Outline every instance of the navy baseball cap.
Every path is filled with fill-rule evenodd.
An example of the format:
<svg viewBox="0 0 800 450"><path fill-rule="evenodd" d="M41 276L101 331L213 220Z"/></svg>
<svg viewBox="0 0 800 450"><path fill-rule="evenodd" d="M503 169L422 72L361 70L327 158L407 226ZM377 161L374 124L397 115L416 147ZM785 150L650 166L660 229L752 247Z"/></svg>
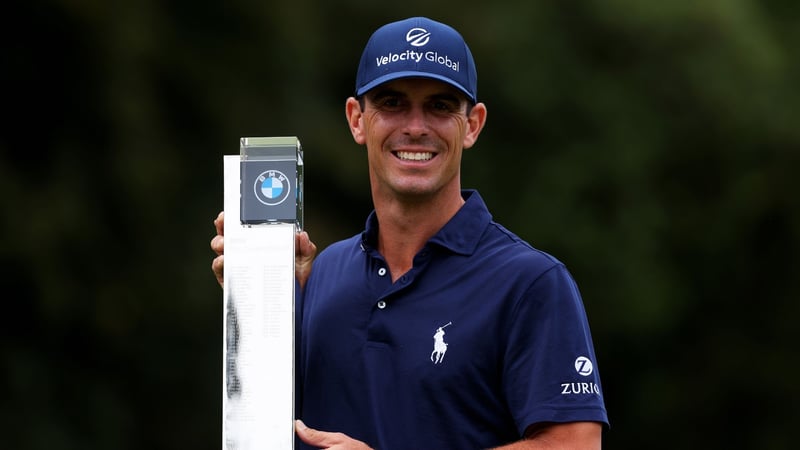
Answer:
<svg viewBox="0 0 800 450"><path fill-rule="evenodd" d="M448 25L423 17L415 17L384 25L372 34L361 56L356 79L356 96L360 96L376 86L395 79L411 77L422 77L440 80L457 88L465 94L473 103L477 101L477 75L473 57L465 41L457 31Z"/></svg>

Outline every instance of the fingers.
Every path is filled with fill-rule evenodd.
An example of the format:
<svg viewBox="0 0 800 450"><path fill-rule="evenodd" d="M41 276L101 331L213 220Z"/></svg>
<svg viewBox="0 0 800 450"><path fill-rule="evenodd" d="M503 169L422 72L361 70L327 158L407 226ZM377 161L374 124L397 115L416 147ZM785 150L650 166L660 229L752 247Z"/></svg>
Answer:
<svg viewBox="0 0 800 450"><path fill-rule="evenodd" d="M219 254L212 262L212 270L220 286L223 287L224 279L224 256Z"/></svg>
<svg viewBox="0 0 800 450"><path fill-rule="evenodd" d="M213 237L210 243L211 249L218 255L212 262L211 268L220 286L223 286L224 262L223 253L224 255L224 240L223 236L224 232L224 211L219 213L217 217L214 221L214 225L216 230L217 235Z"/></svg>
<svg viewBox="0 0 800 450"><path fill-rule="evenodd" d="M295 276L299 284L301 289L304 288L306 282L311 272L312 265L317 249L316 245L312 242L311 242L307 232L303 231L296 234L295 251Z"/></svg>
<svg viewBox="0 0 800 450"><path fill-rule="evenodd" d="M224 254L224 240L223 236L218 234L218 235L214 236L210 242L210 245L213 251L218 255Z"/></svg>
<svg viewBox="0 0 800 450"><path fill-rule="evenodd" d="M317 248L315 244L311 241L309 236L306 231L302 231L296 234L296 257L304 259L313 259L316 253Z"/></svg>
<svg viewBox="0 0 800 450"><path fill-rule="evenodd" d="M224 211L221 211L218 215L216 219L214 221L215 228L218 235L224 235Z"/></svg>

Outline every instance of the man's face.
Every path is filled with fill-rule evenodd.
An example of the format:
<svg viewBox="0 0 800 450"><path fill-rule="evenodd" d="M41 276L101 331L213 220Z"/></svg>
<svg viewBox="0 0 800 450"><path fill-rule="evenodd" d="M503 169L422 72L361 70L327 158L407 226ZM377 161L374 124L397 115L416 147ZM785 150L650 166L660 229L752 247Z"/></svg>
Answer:
<svg viewBox="0 0 800 450"><path fill-rule="evenodd" d="M388 82L369 91L365 96L363 111L352 98L348 104L348 117L355 140L367 147L373 195L407 198L435 195L445 190L460 191L460 165L463 149L471 147L476 140L485 119L485 108L481 103L471 109L469 115L466 97L456 89L440 81L422 78L408 78Z"/></svg>

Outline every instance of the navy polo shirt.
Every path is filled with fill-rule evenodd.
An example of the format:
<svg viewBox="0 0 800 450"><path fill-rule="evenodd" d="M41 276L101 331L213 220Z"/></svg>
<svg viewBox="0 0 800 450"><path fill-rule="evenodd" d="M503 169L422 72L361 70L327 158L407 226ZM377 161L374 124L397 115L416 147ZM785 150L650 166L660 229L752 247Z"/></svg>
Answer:
<svg viewBox="0 0 800 450"><path fill-rule="evenodd" d="M500 445L520 439L527 427L538 422L594 421L608 423L590 332L578 288L562 262L536 249L494 221L477 191L462 191L466 203L414 258L413 268L393 283L385 261L376 249L378 225L374 212L369 216L365 232L327 247L317 258L303 294L298 299L298 385L297 416L314 429L344 433L379 449L476 449Z"/></svg>

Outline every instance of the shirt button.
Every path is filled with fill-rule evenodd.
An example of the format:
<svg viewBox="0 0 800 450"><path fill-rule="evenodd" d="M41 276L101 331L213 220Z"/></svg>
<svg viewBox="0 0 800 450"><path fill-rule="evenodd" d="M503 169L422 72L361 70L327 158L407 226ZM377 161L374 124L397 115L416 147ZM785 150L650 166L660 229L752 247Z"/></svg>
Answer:
<svg viewBox="0 0 800 450"><path fill-rule="evenodd" d="M381 267L378 271L378 275L382 277L385 276L387 271L386 268Z"/></svg>
<svg viewBox="0 0 800 450"><path fill-rule="evenodd" d="M377 303L377 307L380 309L382 309L386 308L387 305L385 301L382 300Z"/></svg>

